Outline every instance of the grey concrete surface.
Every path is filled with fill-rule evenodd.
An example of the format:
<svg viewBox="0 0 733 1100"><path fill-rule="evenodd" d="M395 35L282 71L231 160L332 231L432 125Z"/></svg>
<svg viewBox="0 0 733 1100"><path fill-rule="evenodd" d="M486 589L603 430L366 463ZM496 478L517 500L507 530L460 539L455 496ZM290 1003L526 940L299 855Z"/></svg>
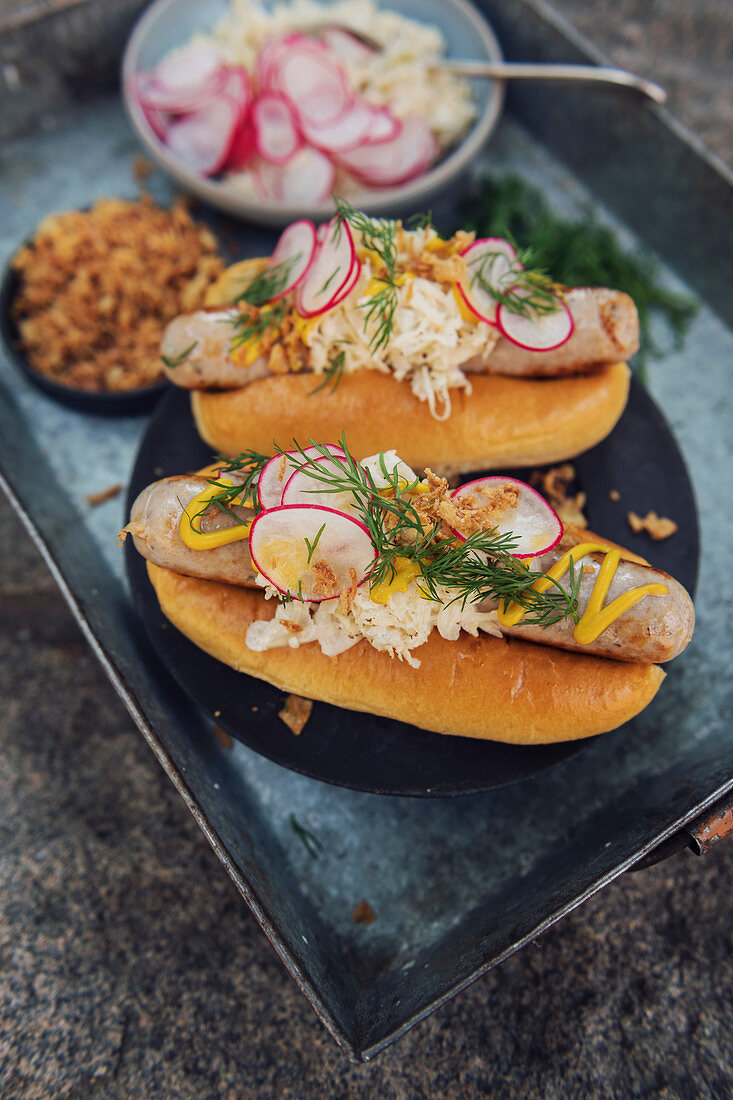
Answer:
<svg viewBox="0 0 733 1100"><path fill-rule="evenodd" d="M334 1046L282 967L122 707L81 637L36 552L4 501L0 503L0 1097L4 1100L64 1098L210 1097L347 1098L599 1097L724 1098L733 1096L733 927L730 908L733 843L724 843L701 861L685 853L660 866L618 881L530 947L463 993L369 1066L350 1066ZM729 161L733 163L730 104L730 4L647 0L564 1L561 7L620 62L675 84L673 107Z"/></svg>

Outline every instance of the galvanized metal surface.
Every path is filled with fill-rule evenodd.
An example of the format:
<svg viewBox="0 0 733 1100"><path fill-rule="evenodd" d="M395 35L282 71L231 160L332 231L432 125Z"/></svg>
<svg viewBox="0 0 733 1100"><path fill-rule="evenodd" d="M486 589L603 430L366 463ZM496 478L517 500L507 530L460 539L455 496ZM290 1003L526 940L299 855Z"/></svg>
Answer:
<svg viewBox="0 0 733 1100"><path fill-rule="evenodd" d="M729 378L733 334L703 305L685 351L672 353L652 371L652 391L676 429L697 487L703 538L698 632L689 652L676 662L659 698L640 720L592 745L586 754L530 784L456 801L419 803L336 790L289 773L237 745L226 753L159 667L128 604L114 535L122 520L119 500L89 511L83 496L127 477L143 423L136 419L100 422L53 406L21 380L4 359L0 364L0 460L21 508L39 532L71 604L127 706L283 958L338 1041L355 1057L368 1058L404 1029L598 889L733 785L733 748L729 740L731 692L727 676L730 599L719 587L733 530L720 502L730 497ZM116 103L106 102L76 112L43 139L4 147L0 188L5 214L0 247L4 259L45 213L65 205L82 205L105 193L133 194L129 168L134 146ZM554 206L577 211L591 196L521 128L506 121L489 153L492 168L512 168L543 184ZM292 844L292 814L322 841L319 860ZM365 897L381 915L378 923L367 927L352 924L352 898ZM662 219L665 202L637 176L628 182L643 205L655 207L654 220ZM714 237L700 243L711 250L733 223L729 203L720 209ZM264 239L252 232L248 251L257 252ZM691 279L703 276L691 258Z"/></svg>

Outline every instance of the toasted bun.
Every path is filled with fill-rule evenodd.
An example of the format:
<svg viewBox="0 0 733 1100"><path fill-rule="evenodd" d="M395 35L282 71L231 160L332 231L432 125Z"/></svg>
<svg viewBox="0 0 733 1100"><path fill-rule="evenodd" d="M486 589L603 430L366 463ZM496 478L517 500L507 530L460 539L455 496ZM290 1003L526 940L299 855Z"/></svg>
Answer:
<svg viewBox="0 0 733 1100"><path fill-rule="evenodd" d="M592 447L608 435L622 413L627 401L630 373L626 363L616 363L587 376L541 380L479 375L471 376L472 394L457 391L452 394L452 415L445 421L436 421L407 384L375 371L363 371L342 378L333 394L325 388L311 396L316 381L312 374L275 375L254 381L239 390L223 392L192 392L192 409L200 435L218 454L235 455L248 448L271 454L273 440L285 448L293 438L304 445L308 438L337 441L344 431L351 452L361 457L397 446L401 457L416 470L428 466L444 476L476 470L537 465L568 459Z"/></svg>
<svg viewBox="0 0 733 1100"><path fill-rule="evenodd" d="M389 717L437 732L526 745L581 739L614 729L635 716L653 699L665 674L657 665L630 664L567 652L514 639L461 635L457 642L446 641L435 631L417 653L422 665L418 670L371 647L365 640L336 657L326 657L314 642L297 649L279 648L261 652L250 651L245 644L246 629L254 620L273 617L273 609L258 591L191 578L148 564L148 571L164 614L180 631L203 650L237 670L266 681L283 690L350 709Z"/></svg>

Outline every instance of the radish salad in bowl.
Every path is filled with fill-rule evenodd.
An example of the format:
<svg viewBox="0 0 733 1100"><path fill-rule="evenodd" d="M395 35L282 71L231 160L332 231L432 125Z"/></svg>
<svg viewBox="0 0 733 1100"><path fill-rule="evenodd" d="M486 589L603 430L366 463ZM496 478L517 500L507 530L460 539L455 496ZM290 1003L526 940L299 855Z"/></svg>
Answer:
<svg viewBox="0 0 733 1100"><path fill-rule="evenodd" d="M387 193L423 178L472 131L481 144L498 114L501 90L492 88L486 106L469 81L435 67L450 46L440 27L377 6L373 0L337 0L329 5L303 0L273 6L259 0L235 0L210 29L195 30L165 53L142 48L134 33L125 62L125 98L138 133L168 167L226 189L230 200L308 209L328 206L333 193L352 198L390 199ZM161 5L171 15L175 0L159 0L139 25ZM451 0L458 10L464 11L463 0Z"/></svg>

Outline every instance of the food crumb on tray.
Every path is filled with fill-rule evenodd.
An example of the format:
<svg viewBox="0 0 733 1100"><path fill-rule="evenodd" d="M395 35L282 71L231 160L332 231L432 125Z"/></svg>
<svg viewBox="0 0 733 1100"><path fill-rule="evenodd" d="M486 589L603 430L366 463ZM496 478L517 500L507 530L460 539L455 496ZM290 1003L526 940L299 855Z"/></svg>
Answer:
<svg viewBox="0 0 733 1100"><path fill-rule="evenodd" d="M313 706L313 701L290 693L286 699L284 706L277 714L296 736L300 735L310 716Z"/></svg>
<svg viewBox="0 0 733 1100"><path fill-rule="evenodd" d="M85 501L91 508L102 504L118 496L123 487L121 483L116 483L108 488L86 496Z"/></svg>
<svg viewBox="0 0 733 1100"><path fill-rule="evenodd" d="M221 727L219 725L215 725L212 729L217 740L226 751L230 751L232 747L233 743L231 736Z"/></svg>
<svg viewBox="0 0 733 1100"><path fill-rule="evenodd" d="M660 541L670 537L678 530L678 525L671 519L658 516L656 512L650 510L643 518L631 510L627 514L627 521L632 531L637 534L646 531L654 541Z"/></svg>
<svg viewBox="0 0 733 1100"><path fill-rule="evenodd" d="M576 468L570 463L564 463L544 471L534 471L530 478L530 484L539 489L547 498L557 513L564 526L571 524L584 529L589 525L583 511L587 498L585 493L570 494L570 488L576 477Z"/></svg>
<svg viewBox="0 0 733 1100"><path fill-rule="evenodd" d="M356 924L368 925L373 923L376 919L376 915L372 907L363 898L355 908L352 914L352 919Z"/></svg>
<svg viewBox="0 0 733 1100"><path fill-rule="evenodd" d="M619 491L615 489L611 489L609 492L609 499L614 502L618 502L621 498L621 495Z"/></svg>

